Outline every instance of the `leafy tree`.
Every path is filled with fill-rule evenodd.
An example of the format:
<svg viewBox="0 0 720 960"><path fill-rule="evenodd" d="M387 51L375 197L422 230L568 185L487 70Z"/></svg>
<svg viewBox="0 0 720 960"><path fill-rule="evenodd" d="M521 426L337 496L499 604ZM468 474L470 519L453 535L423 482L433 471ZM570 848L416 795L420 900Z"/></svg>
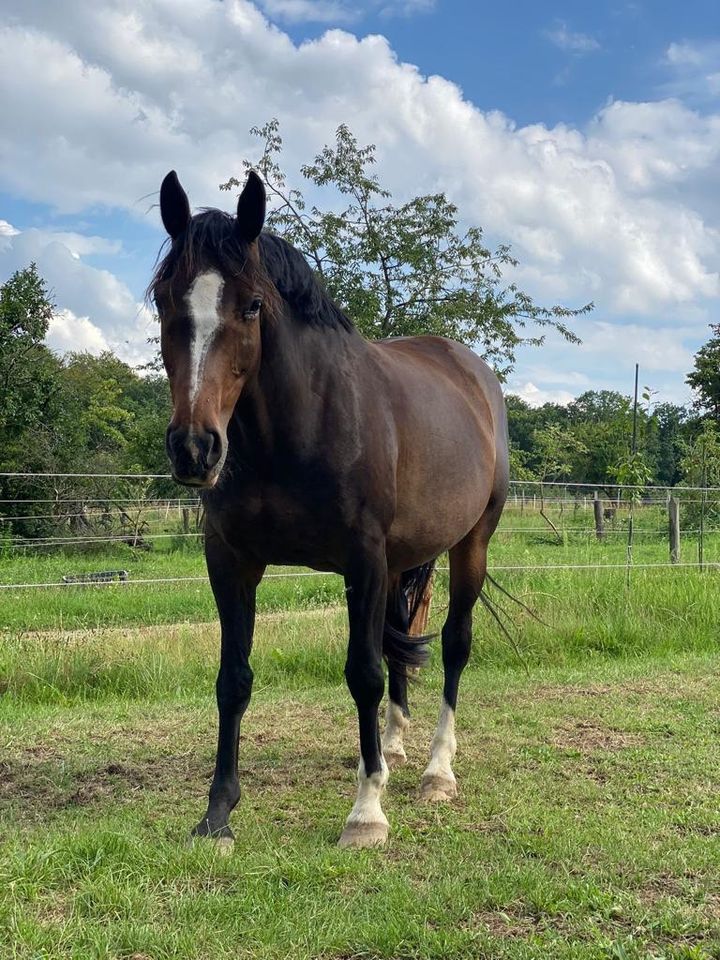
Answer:
<svg viewBox="0 0 720 960"><path fill-rule="evenodd" d="M515 481L537 481L537 476L533 470L529 467L530 454L524 450L516 446L511 439L509 449L510 477Z"/></svg>
<svg viewBox="0 0 720 960"><path fill-rule="evenodd" d="M84 352L65 355L63 378L68 404L72 407L74 424L77 432L76 447L91 456L102 453L117 454L123 450L127 441L127 433L134 416L127 408L127 397L123 395L123 386L127 387L127 380L134 375L130 368L108 351L97 356Z"/></svg>
<svg viewBox="0 0 720 960"><path fill-rule="evenodd" d="M573 432L570 428L553 424L543 429L536 431L534 435L534 445L539 465L537 469L538 478L543 482L556 482L569 479L573 474L574 459L587 453L587 449L584 444Z"/></svg>
<svg viewBox="0 0 720 960"><path fill-rule="evenodd" d="M26 430L32 430L45 418L48 400L58 368L57 361L43 343L54 308L52 299L33 262L29 267L15 272L0 288L0 438L3 444L3 459L9 455L8 444L12 446Z"/></svg>
<svg viewBox="0 0 720 960"><path fill-rule="evenodd" d="M683 407L670 403L661 403L656 405L647 425L646 446L648 458L654 465L655 483L667 486L673 486L679 482L682 476L681 460L685 451L685 441L691 427L688 411Z"/></svg>
<svg viewBox="0 0 720 960"><path fill-rule="evenodd" d="M695 354L693 370L687 375L686 382L694 389L696 396L695 406L699 411L712 417L716 422L720 423L720 324L710 324L713 335Z"/></svg>
<svg viewBox="0 0 720 960"><path fill-rule="evenodd" d="M713 419L707 419L702 422L700 431L692 440L686 443L685 452L680 462L683 476L680 486L702 487L707 486L720 486L720 425ZM705 510L705 518L712 520L713 524L720 522L720 505L713 496L708 504L703 504L700 495L696 492L683 506L684 523L695 526L699 523L701 510Z"/></svg>
<svg viewBox="0 0 720 960"><path fill-rule="evenodd" d="M632 400L615 391L586 391L567 407L568 420L573 433L584 445L585 453L578 458L573 479L582 482L601 484L616 481L616 465L628 454L632 429Z"/></svg>
<svg viewBox="0 0 720 960"><path fill-rule="evenodd" d="M268 227L300 249L323 281L332 297L346 310L364 335L371 339L400 335L439 334L477 347L503 376L513 367L516 348L522 343L542 344L543 334L526 335L527 324L558 330L569 342L579 342L564 321L592 309L591 303L575 311L561 306L540 307L514 284L502 285L503 271L518 265L506 244L493 251L487 247L480 227L461 228L458 208L441 193L422 195L397 206L372 170L375 159L375 145L360 146L346 125L338 126L334 145L324 147L311 163L301 168L302 176L315 188L330 186L344 198L347 205L340 210L309 207L300 189L290 187L278 161L283 147L277 119L250 131L262 141L262 155L256 163L244 162L246 170L253 166L264 177L270 197L277 202L268 217ZM220 189L239 188L240 180L232 176Z"/></svg>
<svg viewBox="0 0 720 960"><path fill-rule="evenodd" d="M584 445L569 428L556 424L552 424L541 430L536 430L533 438L538 463L537 474L540 481L540 514L553 530L559 542L562 542L562 535L545 511L543 482L557 482L572 476L573 458L587 452Z"/></svg>
<svg viewBox="0 0 720 960"><path fill-rule="evenodd" d="M536 472L540 466L539 453L535 444L535 438L541 431L554 424L564 426L568 423L567 408L556 403L547 403L537 407L532 407L520 397L510 394L505 397L508 420L508 428L511 444L526 454L526 461L530 469Z"/></svg>
<svg viewBox="0 0 720 960"><path fill-rule="evenodd" d="M172 412L172 406L167 378L163 376L137 377L131 392L135 395L135 416L127 436L126 459L129 468L145 473L167 473L168 465L165 447L165 434ZM170 496L177 492L171 481L164 484L156 484L160 493L160 487Z"/></svg>
<svg viewBox="0 0 720 960"><path fill-rule="evenodd" d="M711 420L707 420L702 423L700 431L693 440L687 443L681 463L684 484L691 486L720 486L720 426Z"/></svg>

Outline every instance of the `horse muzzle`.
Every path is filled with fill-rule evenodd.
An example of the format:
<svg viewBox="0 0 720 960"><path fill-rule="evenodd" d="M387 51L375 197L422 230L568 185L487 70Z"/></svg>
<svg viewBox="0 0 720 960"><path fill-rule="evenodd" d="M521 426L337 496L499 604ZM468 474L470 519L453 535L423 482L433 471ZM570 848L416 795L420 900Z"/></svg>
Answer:
<svg viewBox="0 0 720 960"><path fill-rule="evenodd" d="M183 485L197 487L212 487L217 480L224 458L223 440L219 432L212 429L190 429L170 426L166 436L166 448L171 464L174 479Z"/></svg>

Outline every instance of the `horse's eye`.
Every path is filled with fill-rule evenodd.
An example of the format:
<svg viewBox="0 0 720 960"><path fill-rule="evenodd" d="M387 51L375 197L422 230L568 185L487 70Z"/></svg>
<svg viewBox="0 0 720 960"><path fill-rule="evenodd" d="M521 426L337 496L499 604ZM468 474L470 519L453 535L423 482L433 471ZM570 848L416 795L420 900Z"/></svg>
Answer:
<svg viewBox="0 0 720 960"><path fill-rule="evenodd" d="M250 319L257 314L260 309L262 302L260 298L255 298L251 303L250 307L246 310L245 310L243 315L246 319Z"/></svg>

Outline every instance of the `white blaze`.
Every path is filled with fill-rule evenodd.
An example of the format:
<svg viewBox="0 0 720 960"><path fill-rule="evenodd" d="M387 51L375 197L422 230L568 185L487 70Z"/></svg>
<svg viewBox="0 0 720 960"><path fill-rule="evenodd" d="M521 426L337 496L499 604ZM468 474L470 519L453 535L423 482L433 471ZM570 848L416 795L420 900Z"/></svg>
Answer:
<svg viewBox="0 0 720 960"><path fill-rule="evenodd" d="M191 324L189 397L191 412L194 406L202 379L203 370L207 354L216 333L222 322L219 310L224 284L222 276L216 270L210 270L197 275L185 297L189 312Z"/></svg>

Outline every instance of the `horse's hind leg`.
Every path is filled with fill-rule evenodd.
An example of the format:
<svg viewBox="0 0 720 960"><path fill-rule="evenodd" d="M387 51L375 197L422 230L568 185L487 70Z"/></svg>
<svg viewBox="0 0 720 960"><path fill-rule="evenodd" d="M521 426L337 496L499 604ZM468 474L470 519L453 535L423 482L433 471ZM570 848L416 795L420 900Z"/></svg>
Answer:
<svg viewBox="0 0 720 960"><path fill-rule="evenodd" d="M410 725L409 712L407 697L407 674L405 670L390 666L388 672L388 699L382 743L383 754L390 769L396 768L405 764L407 759L404 747L404 735Z"/></svg>
<svg viewBox="0 0 720 960"><path fill-rule="evenodd" d="M410 724L407 696L407 669L390 663L388 667L388 700L385 718L385 726L382 738L382 749L384 757L390 769L396 768L405 764L407 759L404 748L404 735ZM400 592L400 576L394 575L388 579L388 604L386 610L386 622L402 632L407 632L409 628L406 598Z"/></svg>
<svg viewBox="0 0 720 960"><path fill-rule="evenodd" d="M488 540L496 525L499 512L487 511L476 526L449 552L450 572L450 598L448 615L442 630L442 652L444 671L443 697L438 722L431 746L431 759L421 778L420 798L432 802L450 800L456 796L457 787L452 765L456 750L455 717L460 676L469 659L472 635L472 611L483 585L486 574Z"/></svg>

